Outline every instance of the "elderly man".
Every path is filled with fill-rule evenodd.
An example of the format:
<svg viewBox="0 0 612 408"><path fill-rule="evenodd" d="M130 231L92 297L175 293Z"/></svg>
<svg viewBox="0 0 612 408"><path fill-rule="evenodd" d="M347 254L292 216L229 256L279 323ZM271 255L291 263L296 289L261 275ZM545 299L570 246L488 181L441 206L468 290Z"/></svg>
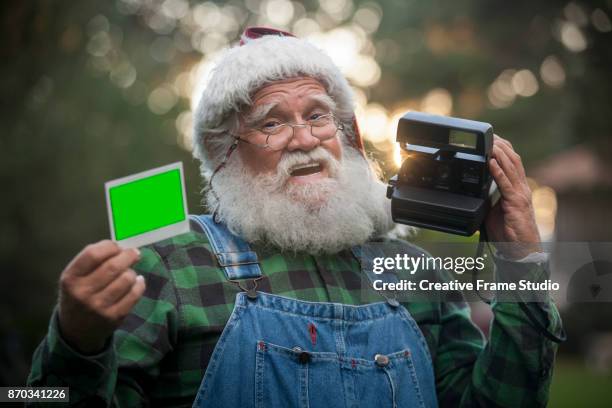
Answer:
<svg viewBox="0 0 612 408"><path fill-rule="evenodd" d="M359 246L384 236L394 227L384 189L365 156L354 117L350 87L330 58L307 42L277 31L259 28L246 30L240 45L230 49L220 59L206 87L195 116L195 155L202 161L201 172L209 182L206 200L214 215L192 217L192 232L138 250L124 250L108 240L89 245L61 272L59 304L52 315L48 334L34 355L29 386L69 386L71 404L125 406L291 407L542 406L546 403L555 351L554 343L540 334L517 303L496 303L488 343L471 320L466 303L399 303L372 290L362 295ZM493 241L521 242L523 250L503 253L504 260L538 272L544 267L525 258L540 250L529 191L520 159L506 140L496 138L490 169L502 192L502 201L490 214L486 224ZM560 331L560 321L553 303L543 302L528 306L554 334Z"/></svg>

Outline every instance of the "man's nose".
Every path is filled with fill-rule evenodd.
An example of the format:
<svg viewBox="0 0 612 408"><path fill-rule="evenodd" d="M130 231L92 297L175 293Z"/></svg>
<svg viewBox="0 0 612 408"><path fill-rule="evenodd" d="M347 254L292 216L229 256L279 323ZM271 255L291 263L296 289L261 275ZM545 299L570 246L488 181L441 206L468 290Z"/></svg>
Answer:
<svg viewBox="0 0 612 408"><path fill-rule="evenodd" d="M293 126L293 136L286 148L289 151L301 150L304 151L309 151L319 146L321 142L318 138L314 137L311 132L311 126L307 125L303 126Z"/></svg>

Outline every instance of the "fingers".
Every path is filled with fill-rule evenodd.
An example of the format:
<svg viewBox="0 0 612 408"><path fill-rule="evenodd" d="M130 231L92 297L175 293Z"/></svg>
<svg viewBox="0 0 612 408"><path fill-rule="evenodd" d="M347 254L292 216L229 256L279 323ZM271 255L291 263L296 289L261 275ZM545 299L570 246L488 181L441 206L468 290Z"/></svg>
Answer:
<svg viewBox="0 0 612 408"><path fill-rule="evenodd" d="M520 181L520 177L513 163L502 148L498 145L494 145L493 148L492 155L500 167L507 178L513 186L517 186Z"/></svg>
<svg viewBox="0 0 612 408"><path fill-rule="evenodd" d="M140 252L135 249L126 249L106 261L101 265L92 273L85 277L84 285L88 287L91 292L94 293L102 290L108 286L140 259Z"/></svg>
<svg viewBox="0 0 612 408"><path fill-rule="evenodd" d="M127 269L122 273L100 292L95 295L99 297L100 307L106 307L111 306L116 303L126 295L137 281L137 275L135 271L131 269Z"/></svg>
<svg viewBox="0 0 612 408"><path fill-rule="evenodd" d="M65 270L71 274L83 276L89 274L94 270L102 263L109 258L118 254L121 250L117 244L110 240L103 240L85 247L70 263Z"/></svg>
<svg viewBox="0 0 612 408"><path fill-rule="evenodd" d="M524 169L520 157L512 148L511 144L507 141L495 135L495 141L492 153L493 158L489 162L491 172L499 188L502 195L506 201L514 206L523 210L527 209L531 204L531 191L527 183Z"/></svg>
<svg viewBox="0 0 612 408"><path fill-rule="evenodd" d="M516 169L514 168L514 164L507 155L505 149L512 149L511 143L495 134L494 136L494 143L492 153L493 158L489 161L490 169L492 175L499 188L502 195L506 197L510 196L513 190L513 186L516 181Z"/></svg>
<svg viewBox="0 0 612 408"><path fill-rule="evenodd" d="M109 314L115 317L116 319L121 320L127 316L133 307L138 301L142 296L146 288L144 277L140 274L136 279L134 284L131 286L129 291L117 302L109 308Z"/></svg>
<svg viewBox="0 0 612 408"><path fill-rule="evenodd" d="M496 134L494 134L494 144L496 143L503 144L507 146L511 149L513 149L513 147L511 143L506 139L503 138Z"/></svg>
<svg viewBox="0 0 612 408"><path fill-rule="evenodd" d="M144 277L138 275L129 267L141 258L139 251L132 249L122 250L112 241L103 241L85 248L62 273L60 280L59 310L63 333L76 345L77 349L94 351L101 349L100 339L106 339L121 323L144 293L145 289Z"/></svg>
<svg viewBox="0 0 612 408"><path fill-rule="evenodd" d="M507 197L512 193L513 188L512 184L508 178L495 158L494 158L489 161L490 169L492 175L501 192L502 196Z"/></svg>
<svg viewBox="0 0 612 408"><path fill-rule="evenodd" d="M504 153L505 153L512 163L514 165L515 169L521 177L525 177L525 172L520 155L514 151L512 144L507 140L502 138L497 135L494 135L494 146L499 146Z"/></svg>

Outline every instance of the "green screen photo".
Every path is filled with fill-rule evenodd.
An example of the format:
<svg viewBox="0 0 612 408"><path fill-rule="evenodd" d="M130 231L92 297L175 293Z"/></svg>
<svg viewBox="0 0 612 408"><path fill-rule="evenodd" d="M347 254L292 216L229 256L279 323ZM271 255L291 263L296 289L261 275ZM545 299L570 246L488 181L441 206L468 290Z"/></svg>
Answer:
<svg viewBox="0 0 612 408"><path fill-rule="evenodd" d="M116 239L121 240L152 231L185 220L181 175L179 169L175 169L109 188L110 203L112 211L112 218Z"/></svg>

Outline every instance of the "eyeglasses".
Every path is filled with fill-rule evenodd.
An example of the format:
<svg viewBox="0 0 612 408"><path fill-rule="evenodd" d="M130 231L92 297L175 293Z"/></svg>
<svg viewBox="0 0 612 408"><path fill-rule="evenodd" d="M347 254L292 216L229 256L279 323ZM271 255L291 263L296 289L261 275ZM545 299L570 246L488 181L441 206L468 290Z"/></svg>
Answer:
<svg viewBox="0 0 612 408"><path fill-rule="evenodd" d="M332 113L327 113L313 118L306 121L306 123L300 124L282 123L265 126L258 128L251 128L251 132L246 136L238 136L234 135L235 139L262 148L266 148L275 151L283 150L289 144L293 137L296 127L306 128L310 128L310 134L322 142L331 139L336 136L337 130L343 130L344 126L338 122Z"/></svg>

